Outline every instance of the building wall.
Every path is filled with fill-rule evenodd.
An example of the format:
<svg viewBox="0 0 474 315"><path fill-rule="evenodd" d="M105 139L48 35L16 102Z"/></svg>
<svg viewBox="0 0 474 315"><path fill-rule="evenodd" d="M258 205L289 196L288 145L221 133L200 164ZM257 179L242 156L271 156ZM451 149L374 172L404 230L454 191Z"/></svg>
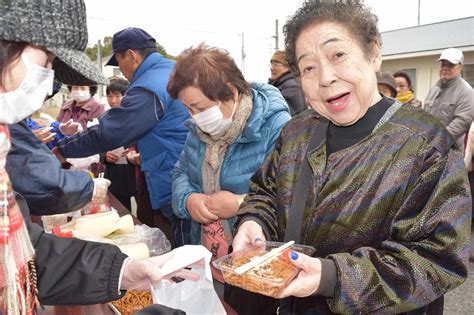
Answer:
<svg viewBox="0 0 474 315"><path fill-rule="evenodd" d="M437 54L431 55L407 58L383 60L382 66L382 70L393 72L399 69L408 69L412 68L416 69L416 74L415 93L417 98L423 102L431 86L437 82L439 78L439 65L437 61L440 55L438 52ZM464 51L464 62L465 66L470 65L474 68L474 51Z"/></svg>

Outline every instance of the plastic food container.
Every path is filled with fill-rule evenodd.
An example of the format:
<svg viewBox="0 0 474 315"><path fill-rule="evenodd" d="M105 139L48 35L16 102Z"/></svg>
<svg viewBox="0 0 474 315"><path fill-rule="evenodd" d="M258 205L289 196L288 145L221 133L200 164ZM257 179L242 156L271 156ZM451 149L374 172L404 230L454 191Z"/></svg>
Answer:
<svg viewBox="0 0 474 315"><path fill-rule="evenodd" d="M260 247L253 247L224 256L212 262L216 268L221 270L225 282L249 291L276 298L278 298L281 292L292 280L299 273L299 268L293 265L288 256L288 251L295 251L309 255L314 254L314 248L310 246L296 244L285 250L280 254L267 260L261 264L240 275L234 273L235 269L258 257L263 255L271 250L284 244L280 242L266 242L264 246Z"/></svg>

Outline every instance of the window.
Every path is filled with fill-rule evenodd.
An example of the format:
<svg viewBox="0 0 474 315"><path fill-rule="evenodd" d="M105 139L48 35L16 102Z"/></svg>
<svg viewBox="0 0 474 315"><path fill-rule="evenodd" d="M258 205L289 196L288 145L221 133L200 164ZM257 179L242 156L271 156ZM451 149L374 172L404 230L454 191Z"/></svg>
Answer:
<svg viewBox="0 0 474 315"><path fill-rule="evenodd" d="M474 64L465 64L462 73L462 77L472 86L470 87L474 87Z"/></svg>

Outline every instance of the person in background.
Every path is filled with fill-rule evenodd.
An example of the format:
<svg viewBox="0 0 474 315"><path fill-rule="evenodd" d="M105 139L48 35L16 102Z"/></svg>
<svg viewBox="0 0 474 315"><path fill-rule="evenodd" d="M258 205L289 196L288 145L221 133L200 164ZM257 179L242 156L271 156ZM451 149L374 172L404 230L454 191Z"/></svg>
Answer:
<svg viewBox="0 0 474 315"><path fill-rule="evenodd" d="M174 215L171 204L171 171L180 156L188 132L183 123L189 118L189 113L181 101L172 99L166 91L166 87L170 74L175 62L162 56L157 52L156 41L151 35L139 28L128 28L113 34L112 45L114 54L107 65L118 65L123 74L129 80L130 85L119 107L111 109L99 118L100 124L93 126L84 133L62 139L57 145L55 152L61 161L65 157L83 157L98 153L106 152L136 141L141 161L141 169L144 171L153 211L149 213L138 213L138 217L141 222L152 227L158 227L167 230L159 225L164 218L173 231L173 235L167 235L174 247L190 243L189 237L190 221L181 219Z"/></svg>
<svg viewBox="0 0 474 315"><path fill-rule="evenodd" d="M125 207L131 211L131 197L136 195L135 174L135 167L133 164L129 164L126 157L127 151L131 146L127 146L126 148L122 147L118 150L109 151L104 154L101 154L101 162L106 166L104 177L112 181L109 190ZM128 81L120 78L112 79L106 90L107 99L111 108L116 108L120 106L122 98L129 85Z"/></svg>
<svg viewBox="0 0 474 315"><path fill-rule="evenodd" d="M394 73L393 75L395 79L396 84L397 94L396 99L402 103L411 105L417 107L422 107L422 102L414 97L415 96L412 85L410 76L406 72L399 70Z"/></svg>
<svg viewBox="0 0 474 315"><path fill-rule="evenodd" d="M226 51L201 44L196 47L190 48L181 53L170 77L167 88L171 97L180 99L188 109L192 117L188 125L190 131L182 154L173 171L173 210L178 217L192 220L193 225L191 238L193 244L203 244L213 255L213 259L226 255L232 240L231 227L239 206L248 190L248 181L250 177L271 151L282 127L286 124L290 117L287 105L276 88L265 84L248 84L234 61ZM222 298L224 291L222 272L212 267L213 276L216 290Z"/></svg>
<svg viewBox="0 0 474 315"><path fill-rule="evenodd" d="M384 96L394 98L396 97L397 93L395 80L391 73L386 71L380 71L376 73L378 91Z"/></svg>
<svg viewBox="0 0 474 315"><path fill-rule="evenodd" d="M429 90L424 102L424 109L431 114L440 120L455 140L460 149L464 150L464 138L470 127L472 122L474 103L474 93L472 87L460 76L463 69L464 56L461 50L454 48L449 48L444 50L438 60L440 68L440 78L436 84Z"/></svg>
<svg viewBox="0 0 474 315"><path fill-rule="evenodd" d="M81 124L83 130L87 130L87 124L95 119L100 117L105 111L104 107L93 98L93 97L97 91L97 86L89 86L67 85L70 92L71 99L65 102L61 108L58 116L57 121L64 123L72 119L73 121Z"/></svg>
<svg viewBox="0 0 474 315"><path fill-rule="evenodd" d="M443 295L460 285L467 278L472 203L462 153L441 123L423 110L412 106L406 106L392 98L381 96L378 91L376 74L381 68L382 59L377 19L363 4L351 2L305 2L285 26L285 45L290 68L299 79L308 102L316 111L308 111L294 118L284 127L272 153L251 178L250 191L237 214L233 247L236 251L265 240L294 241L315 247L312 257L292 250L286 256L300 271L282 292L279 313L284 314L329 314L334 313L357 314L382 313L443 314Z"/></svg>
<svg viewBox="0 0 474 315"><path fill-rule="evenodd" d="M307 109L308 107L301 87L288 67L285 57L285 50L277 50L273 55L270 61L270 67L271 75L268 83L278 88L289 106L291 115L293 116Z"/></svg>
<svg viewBox="0 0 474 315"><path fill-rule="evenodd" d="M54 77L67 84L104 84L108 82L93 64L82 52L87 44L86 12L83 0L29 2L13 0L1 1L0 31L0 194L4 202L0 203L0 293L2 297L1 309L4 314L34 314L38 300L43 305L104 303L124 296L123 290L135 288L148 289L151 283L164 278L159 268L173 257L173 252L161 256L144 259L127 258L116 246L70 238L61 239L46 233L37 225L29 222L29 208L23 197L13 191L8 174L5 170L6 158L10 146L8 129L5 124L18 123L32 114L41 107L46 96L51 94ZM195 280L198 276L183 269L174 276Z"/></svg>

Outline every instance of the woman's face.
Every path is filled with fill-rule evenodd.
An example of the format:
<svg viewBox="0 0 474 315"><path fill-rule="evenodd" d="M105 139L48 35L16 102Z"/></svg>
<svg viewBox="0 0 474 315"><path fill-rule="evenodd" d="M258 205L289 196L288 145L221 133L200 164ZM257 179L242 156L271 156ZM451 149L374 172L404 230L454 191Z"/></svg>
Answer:
<svg viewBox="0 0 474 315"><path fill-rule="evenodd" d="M224 102L214 101L207 98L203 92L199 88L192 86L188 86L182 90L178 93L178 97L188 109L191 115L195 115L199 113L203 112L210 108L214 106L218 106L222 113L224 119L229 118L232 114L234 106L234 100L232 99ZM237 95L234 95L235 100Z"/></svg>
<svg viewBox="0 0 474 315"><path fill-rule="evenodd" d="M409 85L407 81L404 77L400 76L401 77L395 77L397 92L399 93L403 93L409 91L410 91L411 87Z"/></svg>
<svg viewBox="0 0 474 315"><path fill-rule="evenodd" d="M4 69L4 73L2 75L2 82L0 85L0 93L4 93L12 91L17 89L25 77L27 71L27 67L22 61L20 55ZM47 52L41 48L37 46L26 46L23 53L27 54L31 62L45 68L51 69L53 61L55 57L53 54Z"/></svg>
<svg viewBox="0 0 474 315"><path fill-rule="evenodd" d="M352 125L365 115L369 107L378 102L381 98L378 92L375 72L379 71L381 64L381 58L379 46L375 46L373 56L367 58L353 34L340 24L331 22L322 22L322 23L307 27L298 37L296 43L296 52L297 64L300 74L302 88L309 103L317 112L337 125L343 126Z"/></svg>

